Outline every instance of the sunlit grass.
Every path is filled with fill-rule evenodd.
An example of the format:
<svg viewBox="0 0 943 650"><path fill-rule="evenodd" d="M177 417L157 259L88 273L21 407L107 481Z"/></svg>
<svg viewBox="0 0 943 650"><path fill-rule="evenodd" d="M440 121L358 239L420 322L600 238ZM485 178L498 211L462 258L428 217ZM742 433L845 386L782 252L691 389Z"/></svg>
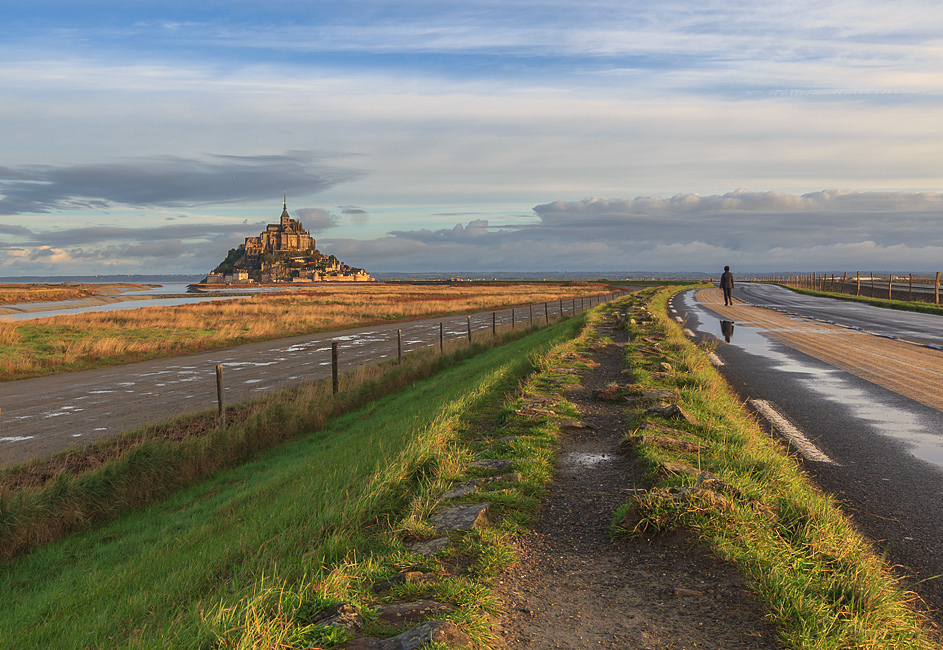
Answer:
<svg viewBox="0 0 943 650"><path fill-rule="evenodd" d="M533 356L577 335L582 319L572 319L476 356L443 371L433 380L413 383L404 390L326 424L322 429L300 435L272 451L265 451L142 510L5 563L0 579L0 647L235 648L337 647L345 635L308 624L307 618L324 604L345 599L368 607L377 597L368 591L369 581L409 568L430 566L431 561L406 552L396 531L404 530L399 521L426 515L435 498L469 461L469 449L458 441L482 405L502 400L530 370ZM411 587L418 596L439 598L460 607L451 616L482 648L491 647L491 633L481 611L496 613L499 605L479 581L510 560L501 530L476 532L455 551L473 558L473 573ZM262 419L275 431L311 410L311 404L283 405ZM159 473L173 456L140 454L129 463ZM101 468L98 481L121 480L112 469ZM134 481L145 491L154 483L137 477Z"/></svg>
<svg viewBox="0 0 943 650"><path fill-rule="evenodd" d="M239 344L394 321L472 312L520 305L558 302L605 294L612 289L606 285L581 283L497 283L493 284L419 285L371 283L352 286L327 286L316 289L253 296L249 298L207 302L171 307L154 307L58 316L0 325L0 381L188 353ZM573 303L564 303L564 308L570 312ZM537 308L535 320L544 316Z"/></svg>
<svg viewBox="0 0 943 650"><path fill-rule="evenodd" d="M95 285L64 284L0 284L0 304L25 303L43 301L54 301L81 298L98 295Z"/></svg>
<svg viewBox="0 0 943 650"><path fill-rule="evenodd" d="M680 326L665 315L665 303L670 292L663 292L649 306L655 321L630 326L629 367L632 378L643 385L679 389L682 407L699 421L695 425L671 420L663 423L683 432L674 437L704 445L698 452L670 451L645 443L634 446L635 452L649 466L652 489L639 493L616 514L618 534L644 539L682 527L734 564L751 581L786 647L818 650L831 648L910 649L938 647L925 631L923 618L910 605L915 599L847 519L833 499L816 488L778 441L766 435L745 410L703 353L683 336ZM632 410L628 418L628 436L650 419L640 410ZM693 475L662 470L666 462L682 462L695 469ZM671 363L676 373L665 378L651 372L661 362ZM700 472L711 472L721 483L699 483L713 478Z"/></svg>

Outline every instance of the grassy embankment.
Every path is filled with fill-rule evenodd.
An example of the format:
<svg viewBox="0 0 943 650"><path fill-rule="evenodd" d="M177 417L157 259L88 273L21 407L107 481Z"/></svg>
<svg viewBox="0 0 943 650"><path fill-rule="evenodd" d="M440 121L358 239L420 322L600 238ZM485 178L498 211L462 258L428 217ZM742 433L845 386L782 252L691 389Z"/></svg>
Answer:
<svg viewBox="0 0 943 650"><path fill-rule="evenodd" d="M679 403L699 424L646 416L643 403L631 411L626 445L648 462L653 488L639 493L616 516L617 530L631 537L644 537L682 527L725 559L735 563L756 588L787 647L815 649L842 648L939 648L925 633L921 616L910 607L916 596L907 591L845 517L834 499L818 491L803 473L800 463L792 458L751 419L703 353L684 337L680 326L665 315L665 303L670 292L662 292L650 307L655 320L628 326L631 340L628 353L630 371L640 387L676 389L680 394ZM692 451L680 451L671 444L640 436L673 437L699 446ZM646 428L646 422L656 422L679 430L674 435ZM665 361L677 372L666 378L651 374ZM670 462L683 462L688 468L665 466Z"/></svg>
<svg viewBox="0 0 943 650"><path fill-rule="evenodd" d="M324 605L346 598L368 606L384 598L433 597L460 606L450 617L487 648L491 644L483 611L495 612L498 605L481 583L510 558L503 537L531 517L551 466L554 427L532 424L540 435L515 447L518 469L526 475L515 489L492 494L499 529L475 531L448 552L454 562L470 563L470 572L442 575L437 581L405 585L382 597L369 591L369 582L407 568L430 568L436 561L404 551L403 538L429 536L428 516L444 488L455 479L475 475L469 464L477 452L507 435L508 412L500 406L506 394L520 391L518 382L536 366L545 366L544 355L579 334L583 318L578 316L465 360L426 380L327 423L322 430L304 432L276 449L251 456L248 461L99 528L36 549L27 555L4 563L0 578L0 647L115 648L303 648L335 644L345 636L336 630L310 625L308 619ZM152 490L167 460L158 451L132 454L123 465L98 468L87 491L134 474L137 490ZM310 405L304 402L276 406L255 424L272 430L310 417ZM396 633L371 618L367 607L368 633ZM239 430L222 433L210 445L225 445L225 436L243 437Z"/></svg>
<svg viewBox="0 0 943 650"><path fill-rule="evenodd" d="M339 394L333 394L330 380L324 380L227 407L227 427L220 428L215 410L189 414L79 448L68 450L49 458L38 459L0 471L0 559L8 558L139 506L236 463L261 450L271 448L302 432L321 428L328 420L450 367L489 348L521 337L527 331L507 325L498 328L496 335L478 332L471 347L464 338L445 343L445 355L429 348L406 355L400 365L393 361L361 366L341 377Z"/></svg>
<svg viewBox="0 0 943 650"><path fill-rule="evenodd" d="M0 322L0 381L172 356L246 343L395 321L467 313L489 309L564 300L608 293L613 289L601 284L565 283L418 285L372 283L353 286L328 285L315 289L172 307L156 307L52 317L22 322Z"/></svg>

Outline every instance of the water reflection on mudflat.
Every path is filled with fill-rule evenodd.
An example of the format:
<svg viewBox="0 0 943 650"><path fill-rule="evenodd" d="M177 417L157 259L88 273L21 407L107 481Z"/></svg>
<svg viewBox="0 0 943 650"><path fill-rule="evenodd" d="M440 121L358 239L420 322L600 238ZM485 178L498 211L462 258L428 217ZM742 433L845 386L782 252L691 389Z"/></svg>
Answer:
<svg viewBox="0 0 943 650"><path fill-rule="evenodd" d="M63 315L71 315L92 312L103 312L161 306L167 307L191 304L208 301L237 299L257 293L266 293L298 289L294 287L243 287L215 289L194 292L189 290L190 285L183 283L167 283L147 287L143 289L123 292L114 296L105 296L111 299L117 298L116 302L96 303L96 297L64 300L8 304L0 305L0 317L0 321L21 321ZM130 300L120 300L121 296L136 296ZM216 295L224 290L229 295ZM153 296L153 298L140 298L140 296Z"/></svg>

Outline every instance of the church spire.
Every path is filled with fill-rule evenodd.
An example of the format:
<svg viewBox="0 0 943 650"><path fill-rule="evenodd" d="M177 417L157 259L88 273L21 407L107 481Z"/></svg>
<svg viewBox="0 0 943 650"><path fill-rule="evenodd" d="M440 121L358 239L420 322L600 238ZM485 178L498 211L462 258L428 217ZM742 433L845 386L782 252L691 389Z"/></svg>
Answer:
<svg viewBox="0 0 943 650"><path fill-rule="evenodd" d="M283 208L283 212L281 216L281 225L284 227L288 227L290 220L289 214L287 210L287 190L284 195Z"/></svg>

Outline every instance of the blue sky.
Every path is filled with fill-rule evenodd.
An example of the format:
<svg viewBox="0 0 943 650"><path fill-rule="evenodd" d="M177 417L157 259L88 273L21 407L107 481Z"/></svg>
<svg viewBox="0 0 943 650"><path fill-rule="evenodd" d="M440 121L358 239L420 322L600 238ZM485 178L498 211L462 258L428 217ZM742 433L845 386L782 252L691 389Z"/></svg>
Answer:
<svg viewBox="0 0 943 650"><path fill-rule="evenodd" d="M311 229L321 250L369 271L712 270L727 264L742 272L796 269L934 271L943 267L943 7L931 2L633 2L449 2L40 2L0 3L0 275L207 272L235 245L277 219L285 191L290 212Z"/></svg>

